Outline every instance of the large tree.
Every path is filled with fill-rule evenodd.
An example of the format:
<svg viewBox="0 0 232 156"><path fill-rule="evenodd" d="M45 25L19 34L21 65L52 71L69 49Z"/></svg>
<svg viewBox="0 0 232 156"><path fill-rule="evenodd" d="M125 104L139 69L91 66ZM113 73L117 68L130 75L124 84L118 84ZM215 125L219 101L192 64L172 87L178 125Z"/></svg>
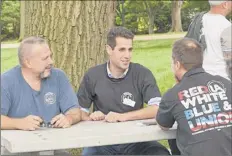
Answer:
<svg viewBox="0 0 232 156"><path fill-rule="evenodd" d="M172 27L170 31L175 32L181 32L183 31L182 27L181 16L181 9L183 2L183 0L173 0L172 3Z"/></svg>
<svg viewBox="0 0 232 156"><path fill-rule="evenodd" d="M160 29L159 27L161 22L160 21L158 25L157 22L160 18L162 21L163 17L161 16L166 16L165 13L166 10L167 12L169 8L167 6L171 2L167 1L155 1L145 0L143 1L142 1L145 8L145 11L147 15L148 19L148 30L149 34L153 34L154 33L154 29L156 26L156 29ZM166 26L163 26L163 29L165 29L164 27Z"/></svg>
<svg viewBox="0 0 232 156"><path fill-rule="evenodd" d="M121 21L121 26L125 26L125 10L124 3L125 5L125 0L117 0L117 7L116 11L118 16L120 17Z"/></svg>
<svg viewBox="0 0 232 156"><path fill-rule="evenodd" d="M19 39L20 41L24 38L25 34L24 32L25 30L25 19L26 21L25 16L26 13L25 10L26 12L25 7L26 2L25 1L21 1L20 4L20 35Z"/></svg>
<svg viewBox="0 0 232 156"><path fill-rule="evenodd" d="M25 23L25 36L37 35L46 38L52 50L54 59L55 66L64 70L68 76L75 90L79 85L80 81L86 70L90 67L103 62L106 58L105 47L107 31L113 26L115 13L116 4L114 0L108 1L101 1L103 0L95 1L51 1L26 1L25 10L25 19L27 19Z"/></svg>

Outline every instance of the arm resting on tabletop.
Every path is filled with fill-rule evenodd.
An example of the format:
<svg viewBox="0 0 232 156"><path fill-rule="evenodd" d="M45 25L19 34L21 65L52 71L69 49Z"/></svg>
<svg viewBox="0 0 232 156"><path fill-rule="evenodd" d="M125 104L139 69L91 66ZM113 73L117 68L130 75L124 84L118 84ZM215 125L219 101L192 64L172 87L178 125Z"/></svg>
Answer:
<svg viewBox="0 0 232 156"><path fill-rule="evenodd" d="M130 112L124 113L122 114L125 121L134 120L148 119L155 118L156 115L158 110L159 106L155 105L150 105L152 106L147 106L146 108L142 108L142 109Z"/></svg>
<svg viewBox="0 0 232 156"><path fill-rule="evenodd" d="M79 108L74 108L70 110L65 113L65 116L71 121L71 125L75 124L81 121L81 114L82 110L81 112Z"/></svg>

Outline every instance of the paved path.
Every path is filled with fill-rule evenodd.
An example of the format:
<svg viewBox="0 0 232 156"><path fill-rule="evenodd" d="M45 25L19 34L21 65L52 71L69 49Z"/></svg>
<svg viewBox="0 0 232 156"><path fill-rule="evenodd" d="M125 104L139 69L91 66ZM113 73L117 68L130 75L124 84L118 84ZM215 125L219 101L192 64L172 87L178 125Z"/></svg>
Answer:
<svg viewBox="0 0 232 156"><path fill-rule="evenodd" d="M134 40L141 40L141 41L145 40L149 40L164 39L173 39L177 38L175 39L181 38L185 36L185 33L180 33L182 34L163 34L159 35L161 34L146 35L141 35L135 36Z"/></svg>
<svg viewBox="0 0 232 156"><path fill-rule="evenodd" d="M9 48L7 49L12 48L18 48L19 47L19 43L15 43L11 44L1 44L1 49L4 49Z"/></svg>
<svg viewBox="0 0 232 156"><path fill-rule="evenodd" d="M175 39L175 38L177 39L183 37L184 37L185 33L180 33L182 34L161 34L145 35L139 35L135 36L134 40L144 41L145 40L149 40L164 39ZM19 44L20 43L14 43L12 44L1 44L1 49L6 48L18 48Z"/></svg>

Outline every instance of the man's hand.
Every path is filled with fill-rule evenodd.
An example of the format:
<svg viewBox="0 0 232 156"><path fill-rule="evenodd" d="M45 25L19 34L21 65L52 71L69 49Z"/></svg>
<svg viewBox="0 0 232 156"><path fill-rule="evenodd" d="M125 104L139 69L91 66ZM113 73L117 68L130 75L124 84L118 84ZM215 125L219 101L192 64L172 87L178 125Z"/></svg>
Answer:
<svg viewBox="0 0 232 156"><path fill-rule="evenodd" d="M22 130L27 130L32 131L40 128L40 123L43 121L40 117L32 115L30 115L24 118L18 119L16 128Z"/></svg>
<svg viewBox="0 0 232 156"><path fill-rule="evenodd" d="M59 128L67 128L71 126L72 124L72 120L68 115L60 114L58 115L56 115L53 119L52 117L51 124L54 126L52 127Z"/></svg>
<svg viewBox="0 0 232 156"><path fill-rule="evenodd" d="M122 122L127 120L125 119L123 114L118 113L114 112L109 112L105 117L105 121L108 122Z"/></svg>
<svg viewBox="0 0 232 156"><path fill-rule="evenodd" d="M91 121L92 120L89 115L89 113L82 111L81 112L81 120L84 121Z"/></svg>
<svg viewBox="0 0 232 156"><path fill-rule="evenodd" d="M91 113L89 117L93 120L96 121L104 120L105 119L105 115L100 111L96 111L92 113L92 115Z"/></svg>

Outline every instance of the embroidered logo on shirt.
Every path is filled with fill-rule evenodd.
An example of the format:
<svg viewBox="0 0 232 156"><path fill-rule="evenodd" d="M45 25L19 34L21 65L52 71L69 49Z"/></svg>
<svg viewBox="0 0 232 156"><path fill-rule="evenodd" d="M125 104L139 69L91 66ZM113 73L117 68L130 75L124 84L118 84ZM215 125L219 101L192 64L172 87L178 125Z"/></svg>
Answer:
<svg viewBox="0 0 232 156"><path fill-rule="evenodd" d="M45 94L44 99L44 103L47 104L54 104L56 101L56 95L54 93L50 92L49 92Z"/></svg>
<svg viewBox="0 0 232 156"><path fill-rule="evenodd" d="M211 80L213 81L208 82L207 87L208 85L208 89L210 93L225 92L226 92L226 90L223 83L222 82Z"/></svg>
<svg viewBox="0 0 232 156"><path fill-rule="evenodd" d="M126 105L133 107L134 107L136 102L134 101L134 97L131 93L127 92L126 92L122 94L121 97L121 102Z"/></svg>

